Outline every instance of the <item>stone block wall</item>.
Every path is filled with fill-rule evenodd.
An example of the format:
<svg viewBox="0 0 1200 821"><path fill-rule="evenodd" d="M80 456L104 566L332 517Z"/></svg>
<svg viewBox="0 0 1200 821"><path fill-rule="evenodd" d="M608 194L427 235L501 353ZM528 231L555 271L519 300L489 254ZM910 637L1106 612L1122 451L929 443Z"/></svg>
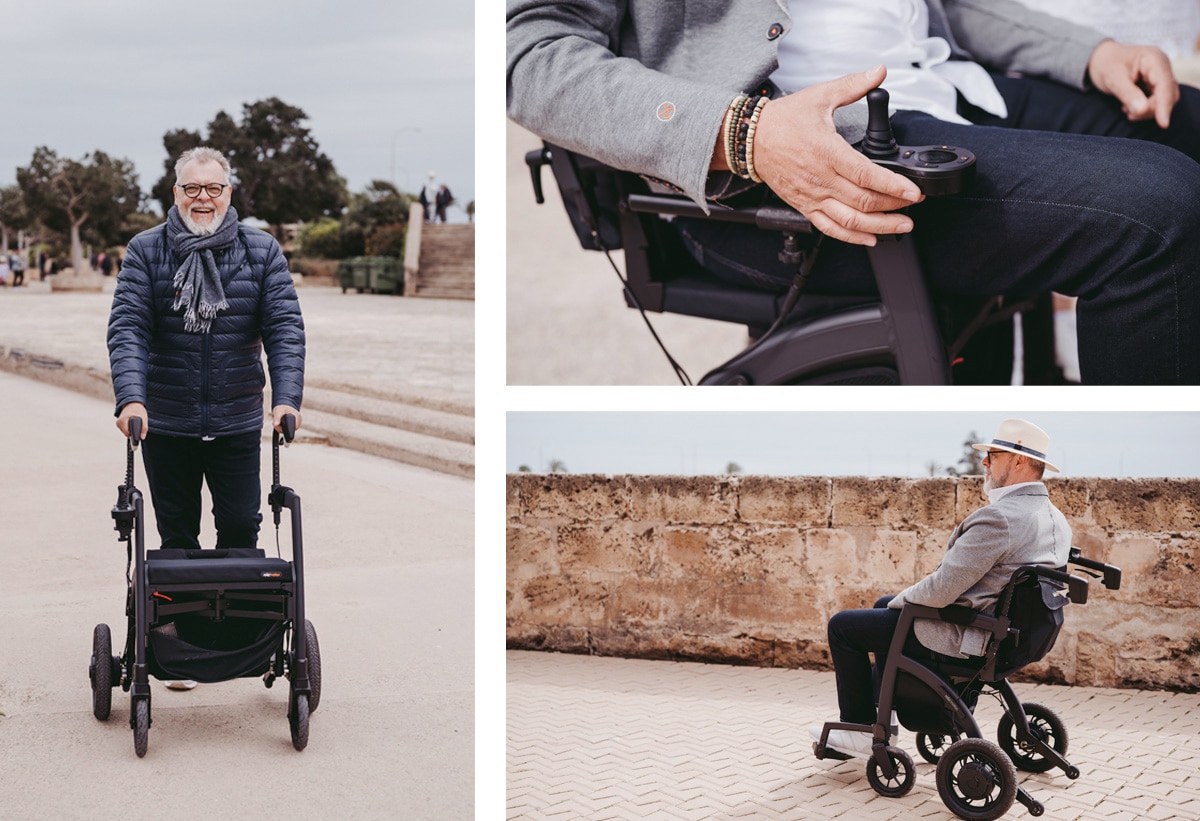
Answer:
<svg viewBox="0 0 1200 821"><path fill-rule="evenodd" d="M936 569L955 524L984 503L979 478L688 477L513 474L507 480L507 636L509 647L649 658L686 659L770 666L829 668L826 620L841 608L870 607L878 596L896 592ZM1200 480L1049 479L1050 498L1066 514L1083 555L1122 567L1123 588L1112 592L1093 580L1088 604L1068 606L1065 627L1051 655L1021 675L1032 680L1100 686L1200 690Z"/></svg>

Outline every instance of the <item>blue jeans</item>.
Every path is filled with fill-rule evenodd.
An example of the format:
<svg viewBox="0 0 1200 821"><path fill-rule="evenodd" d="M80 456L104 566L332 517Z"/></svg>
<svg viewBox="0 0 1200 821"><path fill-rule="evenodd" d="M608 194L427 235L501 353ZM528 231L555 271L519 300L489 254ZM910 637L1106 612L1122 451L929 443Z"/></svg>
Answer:
<svg viewBox="0 0 1200 821"><path fill-rule="evenodd" d="M898 143L914 145L942 143L967 147L978 156L976 184L967 194L929 199L910 209L918 255L935 298L998 295L1020 298L1055 291L1076 297L1081 380L1094 384L1200 384L1200 91L1185 85L1167 132L1150 123L1128 123L1114 99L1096 92L1081 92L1048 81L993 75L1010 113L1001 119L964 104L959 109L974 125L951 124L917 112L897 112L892 121ZM775 260L780 243L749 226L676 220L684 242L703 265L721 278L760 288L785 290L795 270ZM808 291L819 294L874 294L874 282L864 249L826 240L811 275ZM769 196L763 185L747 196Z"/></svg>
<svg viewBox="0 0 1200 821"><path fill-rule="evenodd" d="M204 441L198 438L172 436L149 433L142 444L143 458L162 548L196 549L200 547L201 484L206 481L211 495L218 548L256 547L261 515L260 449L261 432L254 432Z"/></svg>
<svg viewBox="0 0 1200 821"><path fill-rule="evenodd" d="M844 610L837 613L830 619L827 630L831 656L834 667L841 722L873 725L876 721L878 696L882 674L900 615L900 609L886 609L893 596L885 596L876 602L873 609ZM919 643L914 636L909 636L904 645L904 654L919 661L932 661L937 655ZM875 665L871 664L870 653L875 655Z"/></svg>

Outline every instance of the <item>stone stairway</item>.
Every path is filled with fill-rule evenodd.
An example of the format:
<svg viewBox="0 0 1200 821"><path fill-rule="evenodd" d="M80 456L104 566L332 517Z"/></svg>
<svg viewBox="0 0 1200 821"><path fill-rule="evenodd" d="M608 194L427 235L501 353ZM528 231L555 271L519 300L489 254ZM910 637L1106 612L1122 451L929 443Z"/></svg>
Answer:
<svg viewBox="0 0 1200 821"><path fill-rule="evenodd" d="M417 237L420 244L418 267L415 272L406 271L405 296L420 296L441 298L474 299L475 253L475 232L473 223L429 223L421 226Z"/></svg>
<svg viewBox="0 0 1200 821"><path fill-rule="evenodd" d="M318 441L455 475L474 477L474 426L473 409L445 403L431 403L415 398L364 390L346 385L326 386L311 384L305 387L302 435Z"/></svg>

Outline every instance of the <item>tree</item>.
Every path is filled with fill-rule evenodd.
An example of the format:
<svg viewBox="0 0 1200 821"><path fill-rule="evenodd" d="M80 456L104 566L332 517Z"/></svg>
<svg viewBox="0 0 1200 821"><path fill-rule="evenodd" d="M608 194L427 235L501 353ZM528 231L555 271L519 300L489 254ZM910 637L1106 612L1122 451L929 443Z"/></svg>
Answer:
<svg viewBox="0 0 1200 821"><path fill-rule="evenodd" d="M9 248L11 231L23 229L30 224L30 218L21 189L16 185L0 188L0 251L7 255Z"/></svg>
<svg viewBox="0 0 1200 821"><path fill-rule="evenodd" d="M982 475L984 473L982 464L983 454L971 445L980 440L975 431L971 431L963 443L963 453L956 465L945 468L947 475L956 476Z"/></svg>
<svg viewBox="0 0 1200 821"><path fill-rule="evenodd" d="M726 475L732 475L739 474L743 471L741 467L738 463L730 461L727 465L725 471Z"/></svg>
<svg viewBox="0 0 1200 821"><path fill-rule="evenodd" d="M153 196L162 204L164 215L173 204L174 164L180 154L199 145L208 145L224 153L232 166L234 186L231 203L241 218L255 217L271 224L277 237L282 237L282 224L340 214L347 201L346 183L337 175L331 160L323 153L303 123L308 117L302 110L274 97L244 105L241 124L221 110L209 124L207 140L198 132L179 129L165 133L163 141L168 157L165 163L166 174L154 185Z"/></svg>
<svg viewBox="0 0 1200 821"><path fill-rule="evenodd" d="M557 459L553 459L549 461L548 469L550 473L563 473L568 472L568 468L563 461Z"/></svg>
<svg viewBox="0 0 1200 821"><path fill-rule="evenodd" d="M143 197L130 160L112 158L99 150L79 160L62 159L44 145L36 149L29 166L16 169L18 184L32 217L41 220L50 230L69 231L72 263L77 272L82 271L82 242L84 238L107 246L122 238L122 228L130 216L137 212Z"/></svg>
<svg viewBox="0 0 1200 821"><path fill-rule="evenodd" d="M525 464L523 464L518 467L518 472L527 473L531 472L531 468Z"/></svg>

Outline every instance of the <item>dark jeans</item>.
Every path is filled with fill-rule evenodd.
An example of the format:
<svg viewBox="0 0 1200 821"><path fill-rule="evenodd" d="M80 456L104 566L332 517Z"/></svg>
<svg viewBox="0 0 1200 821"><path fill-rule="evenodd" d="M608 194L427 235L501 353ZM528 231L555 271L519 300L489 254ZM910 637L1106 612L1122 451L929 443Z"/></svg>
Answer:
<svg viewBox="0 0 1200 821"><path fill-rule="evenodd" d="M879 690L882 674L900 615L900 609L886 609L893 596L885 596L876 602L873 609L844 610L835 614L828 623L828 639L834 667L841 721L849 723L872 724L876 721ZM918 642L913 635L905 641L904 654L919 661L933 661L937 656ZM875 654L875 663L873 667L869 654Z"/></svg>
<svg viewBox="0 0 1200 821"><path fill-rule="evenodd" d="M260 451L261 432L253 432L206 441L196 438L148 434L142 444L143 458L162 548L196 549L200 547L201 483L206 481L211 495L218 548L256 547L261 517Z"/></svg>
<svg viewBox="0 0 1200 821"><path fill-rule="evenodd" d="M966 147L978 155L977 180L970 192L950 197L932 197L910 209L918 254L934 295L1029 297L1051 291L1078 296L1077 319L1081 376L1085 383L1136 384L1200 384L1200 91L1185 85L1167 132L1150 123L1128 123L1114 99L1095 92L1085 93L1046 81L993 75L1010 111L1002 120L963 104L962 113L976 125L950 124L918 112L898 112L892 119L898 143L913 145L942 143ZM682 237L704 266L723 278L757 287L785 290L795 270L776 261L780 243L751 227L677 219ZM820 294L872 294L876 290L864 249L826 240L812 272L808 291Z"/></svg>

